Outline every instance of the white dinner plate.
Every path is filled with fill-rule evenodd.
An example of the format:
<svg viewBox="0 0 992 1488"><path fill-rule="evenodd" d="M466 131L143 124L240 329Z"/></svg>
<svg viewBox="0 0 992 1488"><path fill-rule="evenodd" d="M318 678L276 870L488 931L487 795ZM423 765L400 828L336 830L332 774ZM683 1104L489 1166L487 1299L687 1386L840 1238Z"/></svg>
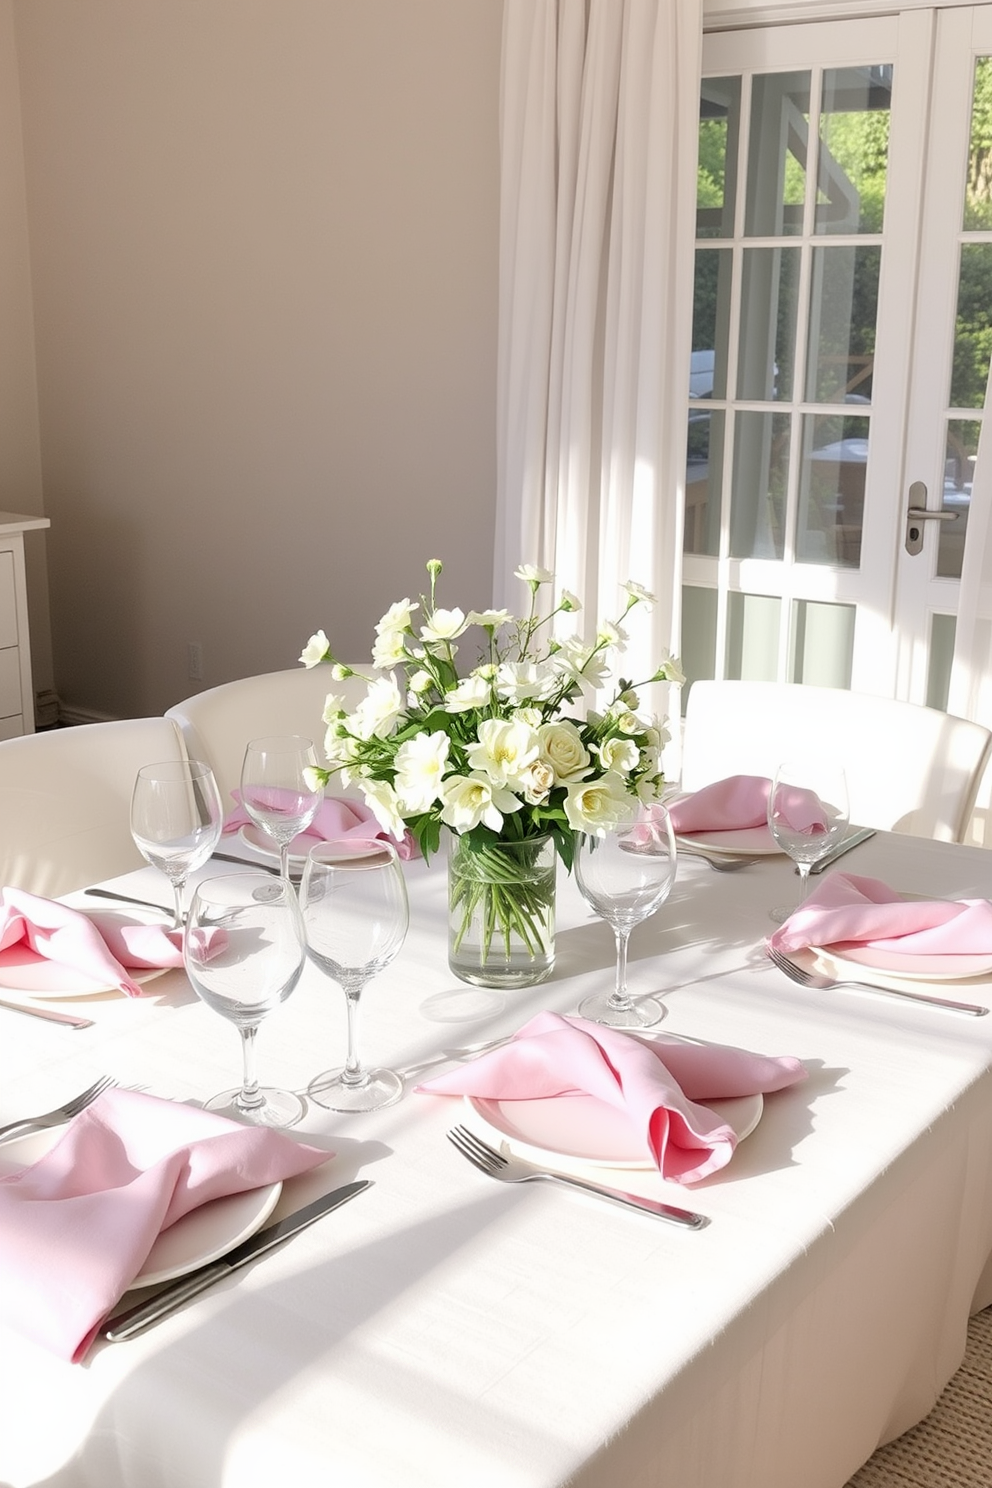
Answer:
<svg viewBox="0 0 992 1488"><path fill-rule="evenodd" d="M816 948L817 955L830 961L842 972L857 974L867 969L906 979L929 981L956 981L992 975L992 957L986 954L934 955L913 954L872 947L851 945L842 947Z"/></svg>
<svg viewBox="0 0 992 1488"><path fill-rule="evenodd" d="M634 1169L653 1169L656 1165L622 1111L588 1094L527 1100L503 1100L471 1096L463 1097L470 1110L501 1139L510 1142L514 1151L539 1163L561 1157L595 1165ZM763 1113L762 1094L700 1102L730 1126L740 1142L753 1132Z"/></svg>
<svg viewBox="0 0 992 1488"><path fill-rule="evenodd" d="M40 956L25 944L19 943L0 951L0 988L7 992L19 992L38 999L51 999L89 997L111 994L122 995L117 987L102 980L97 981L72 968ZM164 974L169 968L128 969L128 976L140 985Z"/></svg>
<svg viewBox="0 0 992 1488"><path fill-rule="evenodd" d="M676 841L688 848L697 847L702 850L731 854L752 855L783 855L784 850L773 839L766 825L743 829L699 832L688 834L677 834Z"/></svg>
<svg viewBox="0 0 992 1488"><path fill-rule="evenodd" d="M164 1283L217 1259L254 1234L265 1222L277 1204L282 1188L280 1181L256 1189L215 1199L184 1216L157 1238L141 1270L129 1289ZM0 1175L7 1175L40 1159L63 1133L64 1127L37 1132L0 1144Z"/></svg>
<svg viewBox="0 0 992 1488"><path fill-rule="evenodd" d="M277 865L280 861L279 851L272 839L256 824L246 824L239 829L239 836L243 842L264 857ZM301 833L289 843L289 864L291 869L302 872L306 865L307 855L311 847L320 843L323 839L308 833Z"/></svg>

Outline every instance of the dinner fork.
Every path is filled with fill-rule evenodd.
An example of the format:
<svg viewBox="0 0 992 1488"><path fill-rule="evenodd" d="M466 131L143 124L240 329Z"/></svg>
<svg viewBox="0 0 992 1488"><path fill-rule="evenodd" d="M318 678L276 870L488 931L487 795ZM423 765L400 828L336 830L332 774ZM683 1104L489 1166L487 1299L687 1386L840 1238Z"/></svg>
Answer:
<svg viewBox="0 0 992 1488"><path fill-rule="evenodd" d="M22 1128L49 1128L65 1123L77 1115L95 1100L104 1091L116 1085L116 1081L110 1077L102 1077L96 1081L87 1089L63 1104L45 1113L17 1120L0 1127L0 1138L3 1138Z"/></svg>
<svg viewBox="0 0 992 1488"><path fill-rule="evenodd" d="M828 990L847 987L858 988L877 994L924 1004L973 1016L982 1016L988 1014L987 1006L958 1001L907 990L881 986L847 978L838 979L800 967L773 947L767 946L767 953L772 963L796 984L814 990Z"/></svg>
<svg viewBox="0 0 992 1488"><path fill-rule="evenodd" d="M654 1200L586 1182L578 1178L533 1167L520 1159L508 1157L492 1147L465 1126L458 1126L447 1133L448 1139L465 1158L486 1175L501 1181L512 1183L542 1180L562 1184L641 1212L645 1212L670 1223L693 1230L699 1230L710 1222L706 1216Z"/></svg>

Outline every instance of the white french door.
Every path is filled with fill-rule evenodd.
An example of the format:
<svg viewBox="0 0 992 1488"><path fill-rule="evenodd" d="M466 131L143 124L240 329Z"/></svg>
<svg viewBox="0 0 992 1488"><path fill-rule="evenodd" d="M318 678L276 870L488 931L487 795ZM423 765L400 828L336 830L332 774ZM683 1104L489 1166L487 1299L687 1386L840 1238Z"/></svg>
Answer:
<svg viewBox="0 0 992 1488"><path fill-rule="evenodd" d="M944 705L970 492L992 341L992 211L974 171L987 121L986 57L992 56L992 4L955 9L708 35L704 40L693 350L688 424L682 657L688 676L733 676L814 682Z"/></svg>

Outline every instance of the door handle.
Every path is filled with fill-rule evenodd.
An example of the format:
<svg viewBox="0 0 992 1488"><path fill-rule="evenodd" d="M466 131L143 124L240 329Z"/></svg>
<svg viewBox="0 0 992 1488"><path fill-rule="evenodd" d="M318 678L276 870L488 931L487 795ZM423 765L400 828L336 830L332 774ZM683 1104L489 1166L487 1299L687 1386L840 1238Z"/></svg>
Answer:
<svg viewBox="0 0 992 1488"><path fill-rule="evenodd" d="M906 515L906 525L905 546L908 553L915 556L921 552L923 547L923 523L927 521L947 522L957 520L958 512L941 510L931 510L926 507L927 489L923 482L914 482L910 487L909 493L910 503Z"/></svg>

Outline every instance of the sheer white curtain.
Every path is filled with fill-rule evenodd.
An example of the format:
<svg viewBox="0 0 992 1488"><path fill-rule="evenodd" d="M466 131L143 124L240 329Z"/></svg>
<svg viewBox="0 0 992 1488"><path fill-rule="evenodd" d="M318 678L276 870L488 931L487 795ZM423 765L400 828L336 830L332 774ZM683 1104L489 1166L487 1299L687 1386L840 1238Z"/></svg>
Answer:
<svg viewBox="0 0 992 1488"><path fill-rule="evenodd" d="M948 705L948 713L975 720L992 729L992 376L986 390L984 414L975 464L962 569ZM979 794L969 839L992 846L992 774L987 773Z"/></svg>
<svg viewBox="0 0 992 1488"><path fill-rule="evenodd" d="M498 400L498 492L494 602L518 610L522 596L512 570L523 560L555 570L558 585L578 593L591 623L621 612L620 582L634 578L659 598L652 612L634 610L624 672L636 678L651 674L663 649L679 650L679 586L691 317L702 0L505 0L501 105L501 208Z"/></svg>

